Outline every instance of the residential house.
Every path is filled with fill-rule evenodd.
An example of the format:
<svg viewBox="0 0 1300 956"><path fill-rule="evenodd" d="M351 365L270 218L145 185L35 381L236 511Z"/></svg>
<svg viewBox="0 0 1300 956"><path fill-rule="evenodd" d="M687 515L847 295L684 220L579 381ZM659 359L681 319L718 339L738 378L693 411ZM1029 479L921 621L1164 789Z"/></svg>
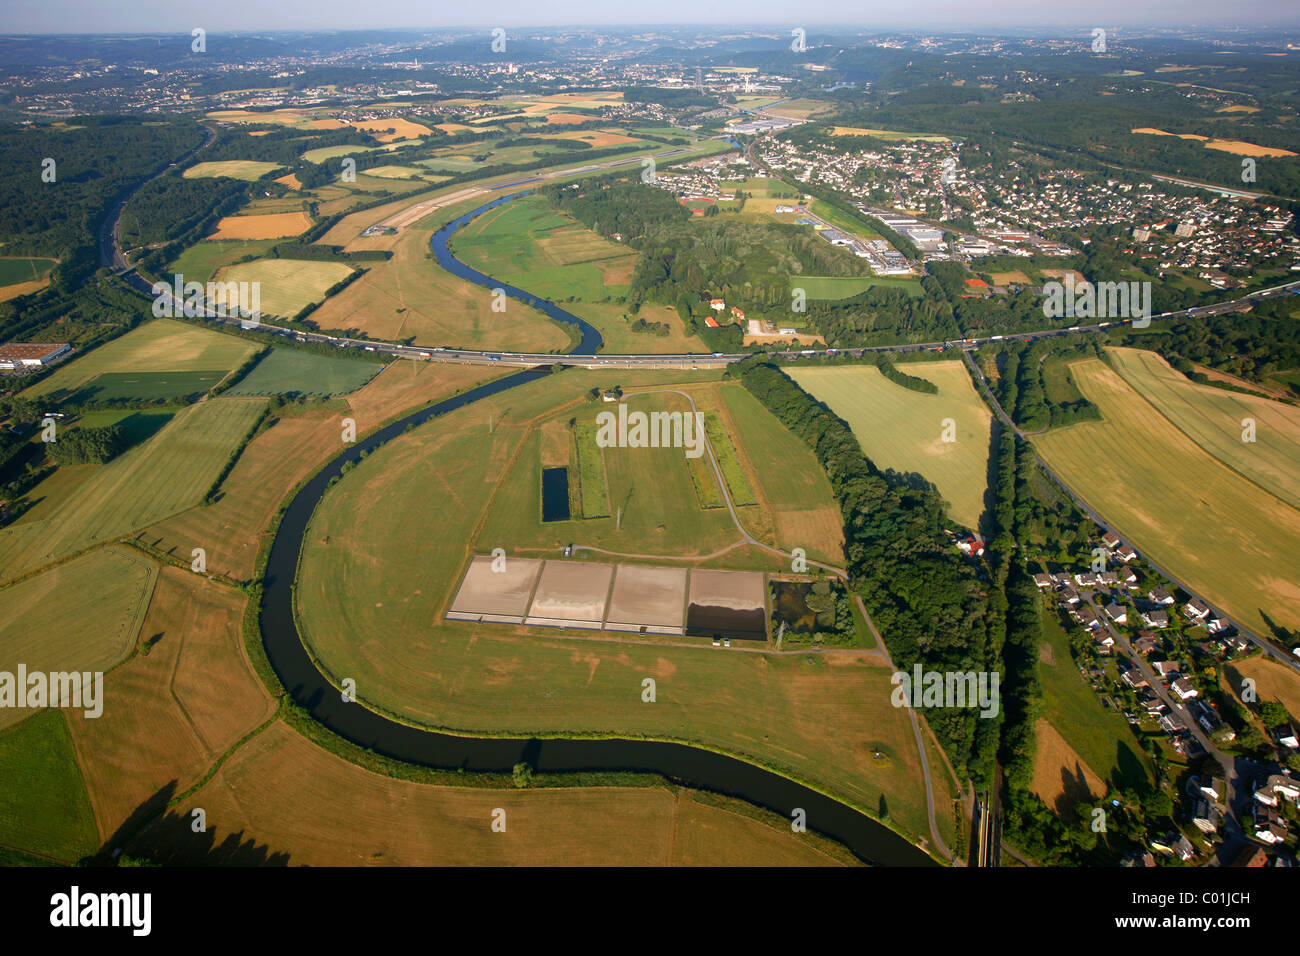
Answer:
<svg viewBox="0 0 1300 956"><path fill-rule="evenodd" d="M1167 613L1161 610L1147 610L1140 613L1142 621L1150 628L1167 628L1169 621Z"/></svg>
<svg viewBox="0 0 1300 956"><path fill-rule="evenodd" d="M1175 599L1167 590L1162 587L1158 587L1148 592L1149 599L1155 604L1159 606L1169 606L1175 604Z"/></svg>
<svg viewBox="0 0 1300 956"><path fill-rule="evenodd" d="M1105 613L1112 621L1119 624L1126 623L1127 619L1127 612L1125 607L1121 606L1116 603L1112 602L1105 607Z"/></svg>
<svg viewBox="0 0 1300 956"><path fill-rule="evenodd" d="M1200 620L1206 617L1210 614L1210 608L1198 599L1194 598L1183 605L1183 611L1185 616L1190 620Z"/></svg>
<svg viewBox="0 0 1300 956"><path fill-rule="evenodd" d="M1157 635L1152 630L1141 630L1133 643L1134 651L1145 656L1160 648L1162 643Z"/></svg>
<svg viewBox="0 0 1300 956"><path fill-rule="evenodd" d="M1170 691L1176 695L1182 702L1198 696L1198 690L1185 678L1179 677L1170 684Z"/></svg>
<svg viewBox="0 0 1300 956"><path fill-rule="evenodd" d="M1217 832L1223 818L1223 814L1219 807L1207 799L1202 798L1197 801L1192 816L1191 822L1204 833L1213 834Z"/></svg>
<svg viewBox="0 0 1300 956"><path fill-rule="evenodd" d="M1226 790L1224 777L1219 776L1200 776L1198 791L1206 798L1216 803L1222 802Z"/></svg>

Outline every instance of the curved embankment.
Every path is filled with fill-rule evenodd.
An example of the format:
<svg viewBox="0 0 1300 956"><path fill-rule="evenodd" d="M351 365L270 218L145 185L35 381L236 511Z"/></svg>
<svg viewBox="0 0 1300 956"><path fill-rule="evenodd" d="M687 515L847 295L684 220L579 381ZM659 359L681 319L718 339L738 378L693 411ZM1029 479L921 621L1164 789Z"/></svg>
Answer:
<svg viewBox="0 0 1300 956"><path fill-rule="evenodd" d="M621 770L658 774L694 787L734 795L785 816L802 807L812 828L844 844L864 861L886 865L934 865L932 858L883 825L841 802L776 773L729 756L683 744L627 739L506 738L461 736L420 729L377 714L358 703L348 703L314 664L299 633L294 612L294 583L308 522L332 480L348 465L415 425L543 376L550 371L528 370L497 380L407 416L344 450L300 489L290 503L279 526L268 557L260 615L262 637L270 662L291 697L320 723L352 743L396 759L432 767L508 773L517 763L526 762L542 773ZM495 202L439 230L442 252L455 261L446 248L446 236ZM480 284L502 285L479 272ZM516 296L528 302L528 294L515 289Z"/></svg>

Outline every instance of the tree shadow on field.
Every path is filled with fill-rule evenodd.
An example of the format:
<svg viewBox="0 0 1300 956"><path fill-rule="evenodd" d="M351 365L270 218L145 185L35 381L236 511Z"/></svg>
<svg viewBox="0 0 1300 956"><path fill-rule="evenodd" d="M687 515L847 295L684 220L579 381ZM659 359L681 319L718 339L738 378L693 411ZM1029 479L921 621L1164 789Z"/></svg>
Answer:
<svg viewBox="0 0 1300 956"><path fill-rule="evenodd" d="M1061 819L1068 819L1069 811L1079 804L1091 805L1098 798L1093 794L1082 766L1076 762L1073 773L1068 767L1062 766L1061 773L1062 791L1054 802L1054 809Z"/></svg>
<svg viewBox="0 0 1300 956"><path fill-rule="evenodd" d="M166 809L176 792L177 781L173 780L138 806L94 856L81 861L82 865L100 867L128 865L163 866L288 866L289 853L277 852L251 838L245 839L243 831L223 831L209 820L204 832L194 832L193 806Z"/></svg>

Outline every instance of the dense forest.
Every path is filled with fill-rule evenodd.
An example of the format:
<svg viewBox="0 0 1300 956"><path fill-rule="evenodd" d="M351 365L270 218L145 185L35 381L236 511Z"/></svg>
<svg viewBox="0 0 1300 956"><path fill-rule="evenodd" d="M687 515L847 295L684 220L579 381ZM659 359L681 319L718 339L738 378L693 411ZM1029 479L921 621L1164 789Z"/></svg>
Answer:
<svg viewBox="0 0 1300 956"><path fill-rule="evenodd" d="M863 275L866 268L853 255L818 238L815 234L801 226L737 221L713 217L692 221L692 215L669 192L646 184L614 178L585 184L583 188L553 187L545 192L557 207L606 237L617 235L639 252L628 300L634 311L645 301L675 306L689 327L717 347L739 348L740 328L708 329L703 319L712 314L708 300L717 297L742 310L790 310L792 279L802 274L842 276Z"/></svg>
<svg viewBox="0 0 1300 956"><path fill-rule="evenodd" d="M246 183L226 177L206 178L186 178L174 172L149 182L138 191L124 207L120 221L120 235L123 244L127 249L176 239L200 223L208 222L213 224L222 217L234 213L246 198L248 187Z"/></svg>
<svg viewBox="0 0 1300 956"><path fill-rule="evenodd" d="M51 286L68 290L86 279L98 266L96 239L99 226L116 202L140 182L203 143L203 129L190 120L150 123L119 117L77 117L60 126L0 126L0 167L13 173L0 179L0 238L7 255L40 255L61 259L51 276Z"/></svg>
<svg viewBox="0 0 1300 956"><path fill-rule="evenodd" d="M54 462L61 465L93 463L104 463L112 459L128 446L126 431L118 424L101 427L81 427L67 431L47 446L47 453Z"/></svg>
<svg viewBox="0 0 1300 956"><path fill-rule="evenodd" d="M1102 336L1090 335L1042 339L1032 342L1017 341L991 344L986 350L998 362L999 372L997 387L999 401L1018 426L1027 432L1035 432L1084 420L1095 420L1101 417L1099 408L1080 394L1054 400L1045 378L1049 361L1055 366L1060 362L1059 374L1068 380L1069 373L1062 363L1089 356L1101 356Z"/></svg>

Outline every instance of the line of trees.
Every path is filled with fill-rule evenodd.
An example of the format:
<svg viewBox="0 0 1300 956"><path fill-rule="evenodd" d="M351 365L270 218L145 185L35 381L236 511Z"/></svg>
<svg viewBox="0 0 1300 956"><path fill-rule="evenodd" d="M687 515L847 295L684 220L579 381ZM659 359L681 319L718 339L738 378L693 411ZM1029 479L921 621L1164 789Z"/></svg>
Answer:
<svg viewBox="0 0 1300 956"><path fill-rule="evenodd" d="M776 367L755 357L732 368L745 386L788 428L812 448L825 471L842 511L850 587L862 598L885 641L895 665L906 672L919 662L925 670L945 672L986 671L997 668L1000 634L991 631L989 589L951 543L946 532L945 504L935 488L918 476L879 470L863 453L847 424L810 396ZM978 781L991 779L998 742L997 720L979 718L972 708L933 710L927 718L954 763Z"/></svg>

